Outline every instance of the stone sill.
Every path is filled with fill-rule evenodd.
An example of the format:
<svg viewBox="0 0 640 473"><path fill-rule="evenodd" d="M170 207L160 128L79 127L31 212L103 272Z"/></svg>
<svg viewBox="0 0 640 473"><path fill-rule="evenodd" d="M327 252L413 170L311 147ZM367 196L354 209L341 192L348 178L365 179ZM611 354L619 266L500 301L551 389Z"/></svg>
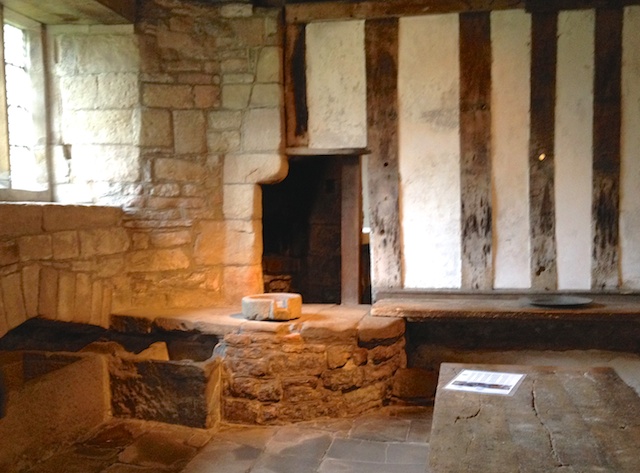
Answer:
<svg viewBox="0 0 640 473"><path fill-rule="evenodd" d="M215 335L221 338L230 333L260 332L281 335L297 333L306 341L353 339L357 338L364 343L374 340L398 337L404 334L404 322L396 319L369 317L371 305L302 304L302 316L298 319L287 321L261 321L247 320L242 316L240 306L231 307L196 309L134 309L115 311L111 318L111 328L118 331L132 333L150 333L153 329L195 332L208 335Z"/></svg>

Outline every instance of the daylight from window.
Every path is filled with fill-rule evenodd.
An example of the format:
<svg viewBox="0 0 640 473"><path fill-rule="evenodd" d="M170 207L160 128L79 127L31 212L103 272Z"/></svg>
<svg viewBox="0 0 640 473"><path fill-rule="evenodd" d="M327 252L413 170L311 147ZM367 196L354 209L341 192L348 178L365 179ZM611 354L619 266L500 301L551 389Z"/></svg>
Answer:
<svg viewBox="0 0 640 473"><path fill-rule="evenodd" d="M33 148L34 142L34 126L31 105L33 101L33 91L29 68L30 67L28 37L24 30L9 24L4 24L4 43L7 108L9 136L9 153L10 187L16 189L20 189L36 191L42 190L46 187L39 183L38 166Z"/></svg>

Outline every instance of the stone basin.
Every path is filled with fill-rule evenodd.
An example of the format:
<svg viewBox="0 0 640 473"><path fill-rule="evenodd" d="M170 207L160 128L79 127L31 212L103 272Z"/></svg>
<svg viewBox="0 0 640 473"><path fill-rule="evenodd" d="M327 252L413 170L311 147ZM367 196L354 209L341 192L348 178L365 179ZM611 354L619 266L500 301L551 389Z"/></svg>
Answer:
<svg viewBox="0 0 640 473"><path fill-rule="evenodd" d="M301 314L302 304L302 299L300 294L290 293L271 293L269 294L259 294L246 296L242 298L242 313L244 317L250 320L267 321L267 320L278 321L286 321L299 318Z"/></svg>

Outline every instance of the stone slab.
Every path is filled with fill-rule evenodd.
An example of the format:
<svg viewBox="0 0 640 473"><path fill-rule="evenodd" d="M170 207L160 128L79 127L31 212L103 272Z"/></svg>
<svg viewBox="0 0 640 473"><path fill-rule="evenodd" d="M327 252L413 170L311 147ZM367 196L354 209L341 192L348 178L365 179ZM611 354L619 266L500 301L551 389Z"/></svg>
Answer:
<svg viewBox="0 0 640 473"><path fill-rule="evenodd" d="M502 319L533 320L551 320L555 319L583 321L640 321L640 295L580 295L594 300L592 303L584 306L568 306L544 307L532 305L529 300L540 295L535 294L525 295L464 295L450 294L415 297L405 297L380 299L372 305L371 314L375 316L401 317L413 322L424 322L436 319L471 319L487 321Z"/></svg>

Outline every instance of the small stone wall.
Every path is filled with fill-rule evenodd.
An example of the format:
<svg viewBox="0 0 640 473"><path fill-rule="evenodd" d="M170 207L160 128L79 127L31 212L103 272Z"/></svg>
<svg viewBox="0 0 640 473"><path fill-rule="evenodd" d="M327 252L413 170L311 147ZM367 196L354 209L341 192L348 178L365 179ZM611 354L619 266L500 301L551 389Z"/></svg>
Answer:
<svg viewBox="0 0 640 473"><path fill-rule="evenodd" d="M222 418L229 422L266 424L307 420L323 416L338 417L357 414L389 402L392 396L393 379L396 372L406 366L404 322L399 320L347 316L343 318L315 318L298 324L284 324L261 322L243 325L241 330L226 335L218 350L223 353L224 381L222 397Z"/></svg>
<svg viewBox="0 0 640 473"><path fill-rule="evenodd" d="M122 273L125 266L125 254L130 246L130 236L121 225L123 214L121 209L110 207L25 204L0 204L0 337L30 318L40 316L54 320L79 322L107 326L110 313L113 290L113 278Z"/></svg>
<svg viewBox="0 0 640 473"><path fill-rule="evenodd" d="M425 401L424 388L421 384L424 372L406 370L405 335L405 320L396 318L370 317L368 305L352 306L303 304L301 318L285 322L274 322L247 320L241 314L240 308L215 308L186 311L170 310L135 310L118 313L112 317L112 327L122 331L147 333L159 330L187 332L219 337L220 341L214 352L214 358L221 360L220 395L221 422L267 424L293 422L323 417L341 417L354 415L390 403L420 403Z"/></svg>

